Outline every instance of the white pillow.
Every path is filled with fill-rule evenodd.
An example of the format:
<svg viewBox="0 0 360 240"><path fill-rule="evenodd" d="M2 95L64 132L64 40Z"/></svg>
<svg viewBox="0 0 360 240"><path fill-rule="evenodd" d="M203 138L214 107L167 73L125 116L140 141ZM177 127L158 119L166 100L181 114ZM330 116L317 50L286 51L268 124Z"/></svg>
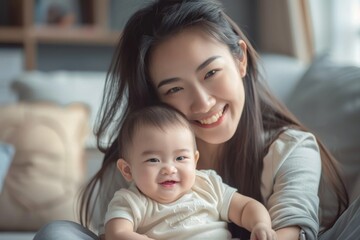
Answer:
<svg viewBox="0 0 360 240"><path fill-rule="evenodd" d="M89 110L84 104L71 104L63 108L57 104L41 103L18 103L0 107L0 141L6 142L14 146L16 150L10 166L8 170L2 191L0 195L0 231L30 231L37 230L49 221L62 219L66 220L77 221L76 212L78 208L76 204L80 188L83 184L86 164L84 164L84 146L85 140L88 135Z"/></svg>
<svg viewBox="0 0 360 240"><path fill-rule="evenodd" d="M56 71L47 73L38 71L33 71L31 72L27 72L16 78L13 84L13 88L18 94L20 101L51 101L63 105L67 105L71 103L78 102L84 103L89 106L91 113L90 118L91 128L93 129L95 122L97 113L100 107L106 75L106 72L84 72ZM86 143L86 148L96 148L96 139L92 131Z"/></svg>
<svg viewBox="0 0 360 240"><path fill-rule="evenodd" d="M360 68L353 66L346 66L337 64L326 58L318 58L310 67L292 93L288 103L289 109L309 128L319 136L330 150L341 163L344 169L345 181L353 201L360 193L360 91Z"/></svg>

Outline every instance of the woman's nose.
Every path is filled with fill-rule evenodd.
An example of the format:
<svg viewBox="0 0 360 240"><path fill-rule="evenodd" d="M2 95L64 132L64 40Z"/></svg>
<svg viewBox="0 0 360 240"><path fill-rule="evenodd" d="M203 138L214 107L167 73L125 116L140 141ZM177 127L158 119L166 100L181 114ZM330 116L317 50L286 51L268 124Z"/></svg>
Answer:
<svg viewBox="0 0 360 240"><path fill-rule="evenodd" d="M161 170L161 174L164 174L168 175L173 174L177 172L177 168L172 164L167 164L163 166Z"/></svg>
<svg viewBox="0 0 360 240"><path fill-rule="evenodd" d="M216 99L204 88L200 86L200 87L195 88L192 93L192 96L190 96L192 99L191 109L192 113L205 113L209 111L215 104L216 103Z"/></svg>

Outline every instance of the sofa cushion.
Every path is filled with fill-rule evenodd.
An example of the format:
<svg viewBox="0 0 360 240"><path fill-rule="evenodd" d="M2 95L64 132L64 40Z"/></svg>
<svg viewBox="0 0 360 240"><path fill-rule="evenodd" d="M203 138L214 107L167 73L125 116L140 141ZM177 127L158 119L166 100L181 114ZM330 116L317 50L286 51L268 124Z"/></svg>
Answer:
<svg viewBox="0 0 360 240"><path fill-rule="evenodd" d="M87 107L82 104L74 104L64 107L47 103L20 103L0 107L0 141L6 142L13 145L16 150L15 155L6 177L3 189L0 195L0 230L36 230L49 221L57 219L76 220L75 201L78 192L79 186L83 181L85 168L83 161L84 148L85 140L88 134L88 122L89 112Z"/></svg>
<svg viewBox="0 0 360 240"><path fill-rule="evenodd" d="M277 96L277 98L283 102L286 102L290 97L293 90L302 77L306 71L308 67L308 65L301 61L293 57L288 56L279 54L269 53L260 53L260 72L263 78L265 79L273 93Z"/></svg>
<svg viewBox="0 0 360 240"><path fill-rule="evenodd" d="M355 66L343 65L336 63L325 57L320 57L313 63L295 88L287 104L290 110L311 130L315 132L340 162L344 170L345 182L349 192L352 201L360 194L360 95L360 68Z"/></svg>

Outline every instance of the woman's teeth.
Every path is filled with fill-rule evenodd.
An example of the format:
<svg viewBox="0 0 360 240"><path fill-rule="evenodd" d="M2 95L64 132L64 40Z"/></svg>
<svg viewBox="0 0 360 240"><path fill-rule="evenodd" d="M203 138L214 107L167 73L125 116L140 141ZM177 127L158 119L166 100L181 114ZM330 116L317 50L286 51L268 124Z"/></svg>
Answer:
<svg viewBox="0 0 360 240"><path fill-rule="evenodd" d="M216 114L212 116L211 117L206 119L200 120L198 121L202 124L211 124L217 122L219 118L223 115L223 110L220 111Z"/></svg>

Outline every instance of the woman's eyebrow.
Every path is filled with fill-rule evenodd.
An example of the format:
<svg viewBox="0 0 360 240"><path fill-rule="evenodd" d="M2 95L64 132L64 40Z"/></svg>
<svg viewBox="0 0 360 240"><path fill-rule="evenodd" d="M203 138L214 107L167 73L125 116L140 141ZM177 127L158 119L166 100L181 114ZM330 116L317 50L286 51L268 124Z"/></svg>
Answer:
<svg viewBox="0 0 360 240"><path fill-rule="evenodd" d="M197 67L196 72L197 72L203 69L216 59L221 57L219 56L212 56L206 60ZM175 77L173 78L165 79L159 82L159 85L158 83L157 88L159 88L164 85L169 84L174 82L179 81L179 78Z"/></svg>
<svg viewBox="0 0 360 240"><path fill-rule="evenodd" d="M159 88L164 85L169 84L174 82L179 81L179 78L171 78L167 79L160 81L158 85L157 84L157 88Z"/></svg>
<svg viewBox="0 0 360 240"><path fill-rule="evenodd" d="M197 69L196 70L197 72L203 69L207 66L213 61L218 58L220 58L220 56L213 56L209 58L199 65Z"/></svg>

